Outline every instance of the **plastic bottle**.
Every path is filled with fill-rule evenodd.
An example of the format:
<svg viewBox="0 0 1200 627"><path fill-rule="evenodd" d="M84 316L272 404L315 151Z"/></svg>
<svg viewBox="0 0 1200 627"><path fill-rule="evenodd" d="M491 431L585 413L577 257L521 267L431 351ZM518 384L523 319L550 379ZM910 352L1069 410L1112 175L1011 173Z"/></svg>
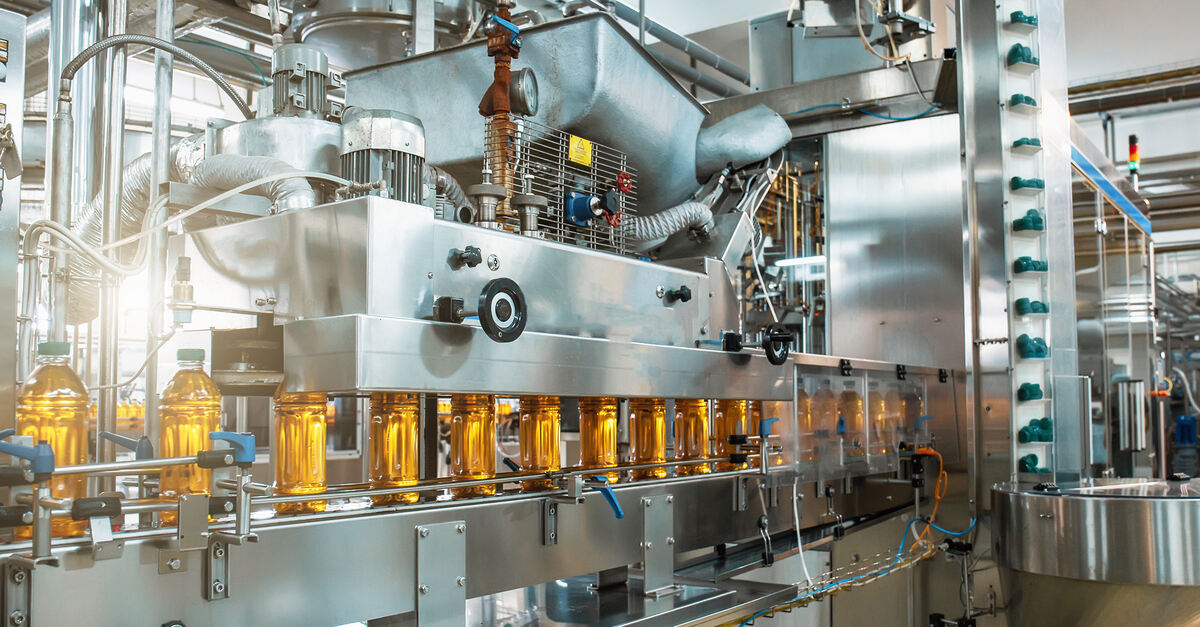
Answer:
<svg viewBox="0 0 1200 627"><path fill-rule="evenodd" d="M419 450L420 402L418 394L374 392L370 398L370 425L369 429L370 479L373 488L390 488L415 485L419 478ZM417 502L419 494L410 492L373 497L373 504L378 505L406 504Z"/></svg>
<svg viewBox="0 0 1200 627"><path fill-rule="evenodd" d="M82 465L88 462L88 393L83 383L69 365L70 344L66 342L45 342L38 345L37 367L21 386L17 403L16 431L18 435L31 436L34 443L47 442L54 451L56 466ZM81 498L87 496L86 476L80 475L66 475L50 478L49 485L52 498ZM51 523L52 535L56 537L78 536L85 532L87 521L74 521L69 518L54 518ZM14 529L16 539L29 539L32 535L32 526L21 526Z"/></svg>
<svg viewBox="0 0 1200 627"><path fill-rule="evenodd" d="M867 415L869 429L869 453L874 454L882 454L888 452L887 442L888 435L887 420L888 410L885 396L879 389L879 382L868 382Z"/></svg>
<svg viewBox="0 0 1200 627"><path fill-rule="evenodd" d="M323 393L289 393L285 391L285 382L281 382L274 396L274 441L275 493L282 495L323 493L326 489L327 395ZM326 510L326 501L276 503L275 509L278 514L292 514L321 512Z"/></svg>
<svg viewBox="0 0 1200 627"><path fill-rule="evenodd" d="M618 464L618 407L616 398L610 397L579 398L580 420L580 438L581 466L585 468L615 468ZM611 485L619 480L619 471L603 473Z"/></svg>
<svg viewBox="0 0 1200 627"><path fill-rule="evenodd" d="M925 407L920 388L910 383L905 385L902 391L903 405L903 410L901 427L905 429L917 429L918 425L917 419L925 414Z"/></svg>
<svg viewBox="0 0 1200 627"><path fill-rule="evenodd" d="M857 390L856 380L848 379L843 384L843 390L838 399L838 407L839 419L844 420L844 430L843 439L847 456L863 456L865 452L863 445L865 437L865 410L863 398Z"/></svg>
<svg viewBox="0 0 1200 627"><path fill-rule="evenodd" d="M675 444L676 460L709 459L709 440L710 432L708 416L708 401L703 399L677 399L675 403L676 408L675 421ZM677 475L684 476L709 473L711 469L708 464L679 465L676 469Z"/></svg>
<svg viewBox="0 0 1200 627"><path fill-rule="evenodd" d="M519 440L522 471L557 471L561 469L560 439L560 402L557 396L520 396ZM523 491L527 492L551 489L554 487L549 478L521 481Z"/></svg>
<svg viewBox="0 0 1200 627"><path fill-rule="evenodd" d="M666 461L666 418L665 399L631 399L630 404L630 412L629 421L631 458L634 464L659 463ZM631 471L633 480L664 478L668 475L665 467Z"/></svg>
<svg viewBox="0 0 1200 627"><path fill-rule="evenodd" d="M741 400L723 400L717 400L714 418L715 456L725 460L717 462L716 471L740 470L747 467L746 463L735 464L728 461L730 455L739 452L739 447L729 443L729 437L735 435L749 435L748 428L747 401Z"/></svg>
<svg viewBox="0 0 1200 627"><path fill-rule="evenodd" d="M813 412L812 399L802 387L797 390L796 401L797 424L800 431L800 461L812 461L816 459L814 433L820 428Z"/></svg>
<svg viewBox="0 0 1200 627"><path fill-rule="evenodd" d="M210 450L212 446L209 434L221 430L221 394L216 384L204 370L205 350L186 348L177 350L178 370L160 396L161 440L158 455L164 458L193 456L203 450ZM161 471L159 489L161 498L175 500L180 494L206 494L210 492L212 471L193 465L164 467ZM177 516L175 511L160 514L162 522L168 525L175 524Z"/></svg>
<svg viewBox="0 0 1200 627"><path fill-rule="evenodd" d="M496 428L495 397L490 395L466 394L456 394L451 397L451 471L454 478L468 480L494 478L496 473ZM451 491L456 498L494 495L497 489L494 484L455 488Z"/></svg>

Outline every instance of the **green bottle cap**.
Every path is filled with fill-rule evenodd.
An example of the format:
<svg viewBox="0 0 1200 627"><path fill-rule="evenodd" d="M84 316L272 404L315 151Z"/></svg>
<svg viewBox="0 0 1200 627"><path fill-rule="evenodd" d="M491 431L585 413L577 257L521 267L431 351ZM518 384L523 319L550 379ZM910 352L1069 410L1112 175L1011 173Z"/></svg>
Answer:
<svg viewBox="0 0 1200 627"><path fill-rule="evenodd" d="M37 351L38 355L55 356L64 356L70 354L70 342L43 342L38 344Z"/></svg>
<svg viewBox="0 0 1200 627"><path fill-rule="evenodd" d="M205 359L205 349L189 348L177 349L177 361L184 361L203 362Z"/></svg>

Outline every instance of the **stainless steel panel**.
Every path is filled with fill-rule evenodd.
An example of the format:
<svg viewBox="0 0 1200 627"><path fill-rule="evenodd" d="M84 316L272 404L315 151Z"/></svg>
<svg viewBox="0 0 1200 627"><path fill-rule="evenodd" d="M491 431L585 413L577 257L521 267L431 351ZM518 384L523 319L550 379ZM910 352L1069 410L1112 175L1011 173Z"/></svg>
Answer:
<svg viewBox="0 0 1200 627"><path fill-rule="evenodd" d="M1124 624L1159 625L1194 625L1200 622L1200 595L1194 587L1180 586L1112 584L1062 578L1001 569L1001 579L1006 598L1020 601L1009 604L1005 611L1009 625L1071 625L1079 627L1105 627Z"/></svg>
<svg viewBox="0 0 1200 627"><path fill-rule="evenodd" d="M523 28L521 53L513 67L532 69L538 77L540 105L534 121L620 149L630 155L630 165L639 172L639 212L646 215L679 203L699 187L695 173L696 137L707 110L677 83L610 15L596 13ZM349 73L347 77L347 105L393 109L420 117L427 131L429 162L446 168L465 185L480 180L484 147L484 122L476 108L485 88L492 80L493 64L480 41Z"/></svg>
<svg viewBox="0 0 1200 627"><path fill-rule="evenodd" d="M719 350L650 345L610 339L574 337L527 331L512 343L501 344L491 341L478 326L355 315L292 321L284 326L285 373L289 389L341 393L370 390L390 390L591 396L788 400L792 399L792 367L772 366L758 350L733 355Z"/></svg>
<svg viewBox="0 0 1200 627"><path fill-rule="evenodd" d="M992 499L997 562L1003 567L1035 574L1111 583L1177 586L1200 586L1200 555L1193 549L1200 541L1200 481L1195 480L1169 489L1160 481L1129 480L1072 493L1057 495L1014 490L1006 485L993 490Z"/></svg>
<svg viewBox="0 0 1200 627"><path fill-rule="evenodd" d="M302 170L313 170L337 175L341 173L340 159L341 127L338 123L317 119L294 117L269 116L235 123L215 129L211 149L213 154L230 154L274 157Z"/></svg>
<svg viewBox="0 0 1200 627"><path fill-rule="evenodd" d="M0 316L0 346L16 347L16 325L18 289L17 253L20 210L21 177L0 180L0 249L0 275ZM6 74L0 84L0 125L9 123L18 150L22 144L23 127L25 67L25 36L26 18L20 14L0 9L0 39L8 40L7 60L3 67ZM15 383L17 376L16 361L10 349L5 359L0 359L0 428L15 427Z"/></svg>
<svg viewBox="0 0 1200 627"><path fill-rule="evenodd" d="M429 317L436 296L460 297L472 310L484 285L493 278L508 277L521 286L530 307L526 330L690 347L698 341L718 337L722 330L737 329L737 301L720 261L698 259L682 269L483 228L434 219L432 209L376 197L365 197L200 231L171 239L172 257L191 256L195 301L204 306L252 312L272 311L282 320L351 314L366 314L419 319ZM487 263L454 269L448 258L452 250L479 247ZM668 290L687 285L696 297L667 305L658 292L659 285ZM211 324L225 324L199 312L196 320Z"/></svg>
<svg viewBox="0 0 1200 627"><path fill-rule="evenodd" d="M950 115L829 134L826 141L828 245L828 313L831 353L894 362L960 369L966 360L962 344L964 325L963 258L959 247L946 245L962 241L962 175L960 166L958 116Z"/></svg>

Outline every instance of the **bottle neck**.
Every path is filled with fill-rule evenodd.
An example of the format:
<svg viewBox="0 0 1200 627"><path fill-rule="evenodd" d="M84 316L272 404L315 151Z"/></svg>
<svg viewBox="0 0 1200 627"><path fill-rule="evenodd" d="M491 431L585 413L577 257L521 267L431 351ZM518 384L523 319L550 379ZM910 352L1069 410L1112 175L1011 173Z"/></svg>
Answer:
<svg viewBox="0 0 1200 627"><path fill-rule="evenodd" d="M204 366L204 361L181 361L183 360L177 362L179 370L203 370Z"/></svg>
<svg viewBox="0 0 1200 627"><path fill-rule="evenodd" d="M44 365L69 365L69 357L65 355L39 355L36 359L36 363Z"/></svg>

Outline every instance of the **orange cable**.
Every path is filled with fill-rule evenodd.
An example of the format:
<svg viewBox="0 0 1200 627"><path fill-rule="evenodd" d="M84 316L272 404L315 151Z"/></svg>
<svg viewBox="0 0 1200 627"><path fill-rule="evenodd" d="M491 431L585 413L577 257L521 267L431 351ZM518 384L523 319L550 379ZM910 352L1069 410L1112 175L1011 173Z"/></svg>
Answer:
<svg viewBox="0 0 1200 627"><path fill-rule="evenodd" d="M938 477L935 485L933 506L929 518L929 522L933 522L937 515L938 507L948 488L948 474L945 472L942 457L939 452L931 448L919 448L917 454L934 455L938 459L939 465ZM931 526L926 524L913 547L914 551L918 545L919 546Z"/></svg>

